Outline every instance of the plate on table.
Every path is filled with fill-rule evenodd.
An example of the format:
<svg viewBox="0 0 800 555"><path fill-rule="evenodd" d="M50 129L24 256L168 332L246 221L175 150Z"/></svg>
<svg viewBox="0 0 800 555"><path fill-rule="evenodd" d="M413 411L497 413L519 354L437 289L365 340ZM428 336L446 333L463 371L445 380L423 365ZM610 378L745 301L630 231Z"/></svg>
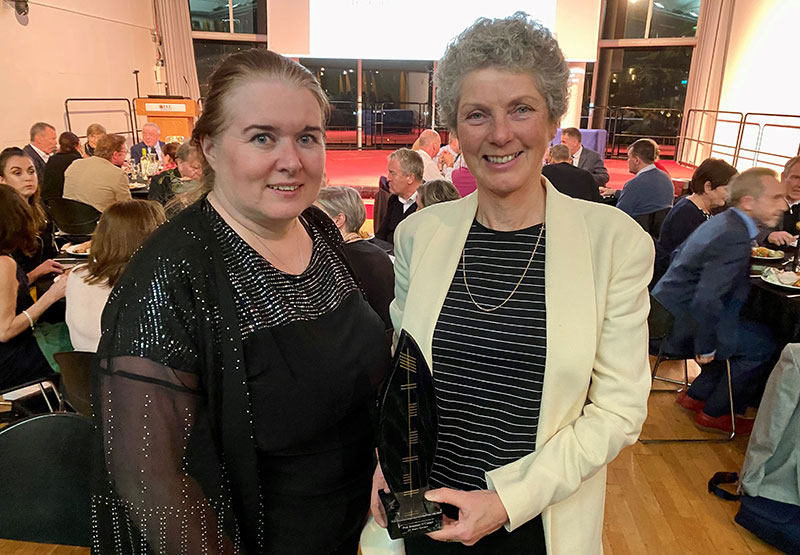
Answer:
<svg viewBox="0 0 800 555"><path fill-rule="evenodd" d="M90 253L90 249L80 252L76 250L80 245L69 245L65 250L69 255L84 257L88 257Z"/></svg>
<svg viewBox="0 0 800 555"><path fill-rule="evenodd" d="M765 269L760 276L761 279L766 282L784 288L797 291L800 291L800 275L794 272L770 267Z"/></svg>
<svg viewBox="0 0 800 555"><path fill-rule="evenodd" d="M755 259L762 260L779 260L783 258L785 254L783 251L770 249L765 247L753 247L751 250L751 257Z"/></svg>

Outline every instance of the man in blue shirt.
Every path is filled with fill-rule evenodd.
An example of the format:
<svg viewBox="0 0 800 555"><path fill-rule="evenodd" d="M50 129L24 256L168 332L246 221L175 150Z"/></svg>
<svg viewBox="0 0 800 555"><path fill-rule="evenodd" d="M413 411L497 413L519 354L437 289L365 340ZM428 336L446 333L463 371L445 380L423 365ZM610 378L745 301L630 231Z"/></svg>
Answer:
<svg viewBox="0 0 800 555"><path fill-rule="evenodd" d="M647 139L640 139L629 146L628 153L628 164L630 173L635 174L634 178L625 183L622 190L603 188L600 193L605 196L613 194L617 197L616 207L633 217L649 214L671 208L674 198L674 188L671 177L654 165L657 153L655 143Z"/></svg>
<svg viewBox="0 0 800 555"><path fill-rule="evenodd" d="M733 399L737 433L748 433L752 428L752 420L741 418L748 406L758 401L758 391L772 367L778 349L775 341L765 325L740 319L739 314L750 290L749 269L752 241L758 233L757 223L774 226L785 209L784 188L778 181L775 171L765 168L751 168L732 179L729 188L729 204L732 208L702 224L690 235L673 259L666 273L651 293L675 318L675 325L669 341L669 352L692 353L703 369L687 393L680 394L677 401L682 407L696 413L693 420L701 428L731 432L732 426L729 405L725 360L730 362Z"/></svg>

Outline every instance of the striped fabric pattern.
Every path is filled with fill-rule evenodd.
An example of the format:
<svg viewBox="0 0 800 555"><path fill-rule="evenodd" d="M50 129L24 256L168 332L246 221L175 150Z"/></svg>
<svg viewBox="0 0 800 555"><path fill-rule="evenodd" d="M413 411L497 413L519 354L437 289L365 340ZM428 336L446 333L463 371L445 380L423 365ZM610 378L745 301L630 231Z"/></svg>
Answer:
<svg viewBox="0 0 800 555"><path fill-rule="evenodd" d="M464 282L464 264L459 263L438 319L433 338L433 373L439 417L439 438L430 482L433 487L448 487L467 491L486 488L485 472L512 462L532 452L535 445L546 357L545 259L545 235L541 225L513 232L500 232L489 229L474 221L464 247L467 281L474 300L484 308L496 307L507 298L522 277L541 230L542 235L534 258L518 289L504 306L493 312L482 312L471 300Z"/></svg>

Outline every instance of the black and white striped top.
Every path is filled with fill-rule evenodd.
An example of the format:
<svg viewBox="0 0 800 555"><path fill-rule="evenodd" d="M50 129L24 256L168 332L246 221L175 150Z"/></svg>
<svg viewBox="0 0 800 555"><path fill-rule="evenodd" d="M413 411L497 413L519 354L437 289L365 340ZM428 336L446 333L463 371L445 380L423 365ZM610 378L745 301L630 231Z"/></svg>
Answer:
<svg viewBox="0 0 800 555"><path fill-rule="evenodd" d="M469 296L464 281L464 263L459 263L441 311L433 336L433 373L439 416L439 435L431 479L431 486L465 490L486 489L485 472L512 462L532 452L535 446L546 355L545 260L545 236L542 224L518 231L502 232L491 230L474 221L464 247L467 282L474 299L484 308L496 307L508 297L525 271L540 232L542 236L534 258L518 289L504 306L493 312L485 312L477 308Z"/></svg>

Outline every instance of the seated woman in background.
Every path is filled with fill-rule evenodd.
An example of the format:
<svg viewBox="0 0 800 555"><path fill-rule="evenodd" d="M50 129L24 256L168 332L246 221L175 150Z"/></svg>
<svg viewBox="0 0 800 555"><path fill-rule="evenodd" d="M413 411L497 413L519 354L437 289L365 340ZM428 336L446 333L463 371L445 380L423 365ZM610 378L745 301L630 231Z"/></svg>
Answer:
<svg viewBox="0 0 800 555"><path fill-rule="evenodd" d="M702 162L695 171L689 185L692 193L678 201L665 218L656 247L654 272L651 284L651 289L667 270L673 251L682 244L695 229L710 218L712 209L724 206L727 198L727 186L731 178L739 172L733 167L722 159L709 158Z"/></svg>
<svg viewBox="0 0 800 555"><path fill-rule="evenodd" d="M417 204L419 209L439 203L448 201L457 200L461 198L458 191L451 182L443 179L437 179L425 183L418 188Z"/></svg>
<svg viewBox="0 0 800 555"><path fill-rule="evenodd" d="M148 199L156 201L165 206L176 196L196 188L197 184L202 177L202 162L197 153L197 149L190 143L180 144L175 153L175 166L151 177L149 188ZM197 200L199 196L193 199Z"/></svg>
<svg viewBox="0 0 800 555"><path fill-rule="evenodd" d="M14 257L20 266L27 274L28 282L32 284L42 277L54 273L59 274L63 272L63 267L59 263L52 259L58 252L55 244L53 226L46 216L40 201L40 196L35 168L32 159L23 151L16 147L10 147L0 152L0 184L9 185L20 194L30 207L29 215L36 231L35 248L14 253Z"/></svg>
<svg viewBox="0 0 800 555"><path fill-rule="evenodd" d="M165 171L176 168L176 153L181 144L177 142L171 142L166 144L162 150L162 171Z"/></svg>
<svg viewBox="0 0 800 555"><path fill-rule="evenodd" d="M107 133L106 129L102 125L95 123L89 125L86 132L87 140L84 146L84 150L86 157L94 156L97 141L101 136Z"/></svg>
<svg viewBox="0 0 800 555"><path fill-rule="evenodd" d="M70 132L65 132L60 135L58 140L59 144L58 152L50 157L47 162L41 190L41 198L44 200L51 198L59 198L63 196L64 177L64 173L72 162L82 158L81 147L78 136Z"/></svg>
<svg viewBox="0 0 800 555"><path fill-rule="evenodd" d="M53 285L34 302L30 294L29 279L11 255L18 252L28 253L37 249L37 231L30 207L16 191L7 185L0 185L0 390L7 389L50 374L52 370L37 344L32 331L37 320L49 307L64 296L66 280L57 278Z"/></svg>
<svg viewBox="0 0 800 555"><path fill-rule="evenodd" d="M155 229L165 221L164 209L157 202L141 200L128 200L113 204L104 212L92 237L91 258L87 264L78 267L68 276L66 288L66 320L72 344L76 351L95 352L101 336L100 318L109 294L126 267L132 255Z"/></svg>
<svg viewBox="0 0 800 555"><path fill-rule="evenodd" d="M366 210L360 195L355 189L342 186L320 188L316 203L332 220L341 233L344 243L344 250L350 262L353 272L360 283L368 302L383 320L388 330L392 327L389 315L389 305L394 296L394 273L391 259L385 251L362 238L359 232L366 218Z"/></svg>

